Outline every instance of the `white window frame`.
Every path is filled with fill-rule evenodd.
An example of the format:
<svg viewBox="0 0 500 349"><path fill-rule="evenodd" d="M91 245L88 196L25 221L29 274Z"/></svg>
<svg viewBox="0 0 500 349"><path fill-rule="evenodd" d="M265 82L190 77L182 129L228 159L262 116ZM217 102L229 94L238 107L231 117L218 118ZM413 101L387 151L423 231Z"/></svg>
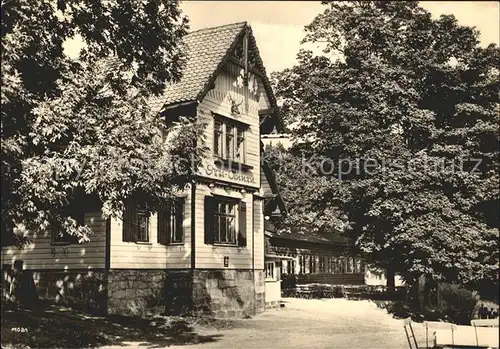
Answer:
<svg viewBox="0 0 500 349"><path fill-rule="evenodd" d="M239 220L238 209L238 202L231 200L221 200L217 199L217 211L221 206L219 205L226 205L232 207L232 213L222 213L218 211L214 213L214 218L213 240L215 244L219 244L238 245L238 224ZM232 234L235 241L229 239L228 236L229 231L226 229L226 241L222 241L221 237L220 223L222 220L223 217L225 223L227 223L227 219L232 218L233 220L233 230ZM219 228L216 231L216 226Z"/></svg>
<svg viewBox="0 0 500 349"><path fill-rule="evenodd" d="M277 279L275 263L274 261L269 261L265 262L265 271L264 269L265 279L267 281L276 281Z"/></svg>
<svg viewBox="0 0 500 349"><path fill-rule="evenodd" d="M214 129L213 134L214 140L213 145L214 147L213 152L214 156L218 157L224 160L245 164L246 164L247 158L246 150L247 136L246 132L248 127L216 115L214 118ZM216 126L220 123L221 127L220 131ZM233 154L228 154L231 149ZM216 134L220 137L216 140ZM227 144L229 139L231 144ZM228 132L230 130L230 135Z"/></svg>
<svg viewBox="0 0 500 349"><path fill-rule="evenodd" d="M174 203L170 208L170 218L167 222L169 225L169 232L170 236L168 237L169 245L184 244L185 240L184 218L185 214L185 206L184 197L175 199ZM181 235L179 240L177 235Z"/></svg>
<svg viewBox="0 0 500 349"><path fill-rule="evenodd" d="M292 260L288 260L287 263L286 270L288 275L296 274L296 260L294 259Z"/></svg>
<svg viewBox="0 0 500 349"><path fill-rule="evenodd" d="M151 232L151 218L150 214L143 210L137 208L136 213L136 219L135 234L135 238L136 242L143 243L148 243L150 242ZM145 229L146 227L146 237L141 237L141 240L139 237L139 233L141 228L139 224L140 224L140 220L139 217L143 217L145 220L146 224Z"/></svg>

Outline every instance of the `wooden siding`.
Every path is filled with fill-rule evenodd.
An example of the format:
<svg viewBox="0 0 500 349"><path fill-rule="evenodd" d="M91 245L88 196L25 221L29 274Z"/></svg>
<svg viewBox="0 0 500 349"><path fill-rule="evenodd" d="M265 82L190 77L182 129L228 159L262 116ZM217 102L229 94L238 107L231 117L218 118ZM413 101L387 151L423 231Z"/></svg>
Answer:
<svg viewBox="0 0 500 349"><path fill-rule="evenodd" d="M278 280L265 280L265 301L266 303L275 302L279 302L281 299L281 282ZM279 268L275 268L275 273L277 269Z"/></svg>
<svg viewBox="0 0 500 349"><path fill-rule="evenodd" d="M263 205L263 201L259 200L254 200L253 207L253 213L254 236L254 268L260 270L264 270L264 224Z"/></svg>
<svg viewBox="0 0 500 349"><path fill-rule="evenodd" d="M15 261L22 260L24 269L32 270L47 269L58 269L62 270L73 269L82 269L105 268L106 228L106 220L101 216L100 212L85 213L85 224L92 228L93 233L88 243L67 245L63 246L59 245L51 245L51 235L48 231L42 234L38 234L31 232L24 232L32 240L31 244L27 245L24 249L20 250L15 247L2 247L1 264L14 264ZM18 233L23 232L23 228L19 226Z"/></svg>
<svg viewBox="0 0 500 349"><path fill-rule="evenodd" d="M111 269L127 269L131 268L146 269L161 269L165 268L170 269L187 268L191 268L191 198L189 193L185 196L184 217L184 243L166 246L158 243L157 234L157 215L153 214L150 219L150 230L149 243L123 242L122 231L123 225L121 219L113 219L111 222L111 236L110 265Z"/></svg>
<svg viewBox="0 0 500 349"><path fill-rule="evenodd" d="M226 67L217 78L215 82L215 88L209 91L198 107L198 117L207 123L206 139L206 144L209 150L199 171L200 176L230 183L245 185L249 187L260 188L260 140L259 105L257 96L249 91L248 87L239 87L234 85L241 68L229 62ZM214 170L216 167L214 164L215 159L213 155L214 139L214 118L212 113L216 113L233 120L241 122L250 126L245 133L246 160L246 164L253 168L247 171L236 171L236 175L227 176L229 171L224 171L223 177L220 173L216 174ZM236 103L243 102L239 108L241 113L238 117L231 114L231 99L235 100ZM254 178L252 183L238 179L238 175Z"/></svg>

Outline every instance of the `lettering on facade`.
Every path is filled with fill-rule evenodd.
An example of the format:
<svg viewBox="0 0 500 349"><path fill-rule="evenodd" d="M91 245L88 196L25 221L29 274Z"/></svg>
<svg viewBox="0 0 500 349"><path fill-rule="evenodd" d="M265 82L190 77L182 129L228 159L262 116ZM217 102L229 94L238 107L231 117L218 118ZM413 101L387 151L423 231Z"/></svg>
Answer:
<svg viewBox="0 0 500 349"><path fill-rule="evenodd" d="M228 180L242 182L250 184L255 184L255 179L253 175L247 175L239 173L236 171L232 171L220 169L211 165L207 165L204 169L205 174L208 176L214 176L218 178Z"/></svg>

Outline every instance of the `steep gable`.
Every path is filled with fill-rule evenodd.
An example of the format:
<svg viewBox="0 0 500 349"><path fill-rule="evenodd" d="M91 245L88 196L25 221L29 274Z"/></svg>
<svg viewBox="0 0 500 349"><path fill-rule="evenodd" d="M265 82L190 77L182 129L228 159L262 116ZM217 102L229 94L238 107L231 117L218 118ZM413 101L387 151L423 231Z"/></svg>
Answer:
<svg viewBox="0 0 500 349"><path fill-rule="evenodd" d="M243 37L248 34L248 63L249 71L257 73L261 79L264 89L262 96L261 117L265 119L269 114L276 118L277 104L251 29L245 21L222 26L203 29L190 33L184 38L186 45L188 58L180 82L171 85L166 88L163 96L154 100L151 105L153 109L162 110L182 103L195 102L200 102L212 86L219 73L230 60L236 61L244 57L243 44Z"/></svg>

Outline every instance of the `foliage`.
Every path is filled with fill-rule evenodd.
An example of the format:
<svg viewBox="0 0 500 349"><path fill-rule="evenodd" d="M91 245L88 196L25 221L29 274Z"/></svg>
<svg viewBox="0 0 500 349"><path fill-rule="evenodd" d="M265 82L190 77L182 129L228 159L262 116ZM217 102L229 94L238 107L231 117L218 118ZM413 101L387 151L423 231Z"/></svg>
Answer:
<svg viewBox="0 0 500 349"><path fill-rule="evenodd" d="M294 145L288 153L276 148L274 159L286 159L273 164L284 200L288 206L290 215L283 224L293 226L315 224L314 228L325 231L345 231L370 263L383 267L390 266L412 283L421 275L473 287L486 280L492 286L498 287L498 240L499 167L498 136L499 122L498 71L500 52L495 44L479 47L479 33L473 28L461 26L451 14L435 19L415 2L368 2L352 1L324 3L326 9L307 26L305 41L323 44L325 53L319 56L303 50L298 54L298 65L274 75L275 90L283 102L283 111Z"/></svg>
<svg viewBox="0 0 500 349"><path fill-rule="evenodd" d="M295 287L297 283L297 276L294 274L282 274L281 277L281 287L282 289L286 289L295 288Z"/></svg>
<svg viewBox="0 0 500 349"><path fill-rule="evenodd" d="M444 283L439 286L440 300L438 303L437 311L441 316L444 319L460 325L469 325L475 314L478 308L479 297L471 291L461 288L455 285Z"/></svg>
<svg viewBox="0 0 500 349"><path fill-rule="evenodd" d="M28 229L65 231L78 236L82 242L88 239L89 229L78 225L68 209L72 202L91 196L99 200L105 216L119 216L125 202L134 199L151 210L157 209L172 197L172 193L188 184L193 171L173 166L176 158L189 158L200 155L204 144L195 142L203 127L193 120L182 118L167 130L166 124L154 107L160 100L166 85L180 79L185 58L182 40L188 28L187 20L180 12L177 1L91 0L30 1L18 0L2 4L2 109L1 116L2 138L2 244L23 243L12 235L12 226L23 223ZM63 43L80 35L84 43L77 60L71 59L64 50Z"/></svg>

